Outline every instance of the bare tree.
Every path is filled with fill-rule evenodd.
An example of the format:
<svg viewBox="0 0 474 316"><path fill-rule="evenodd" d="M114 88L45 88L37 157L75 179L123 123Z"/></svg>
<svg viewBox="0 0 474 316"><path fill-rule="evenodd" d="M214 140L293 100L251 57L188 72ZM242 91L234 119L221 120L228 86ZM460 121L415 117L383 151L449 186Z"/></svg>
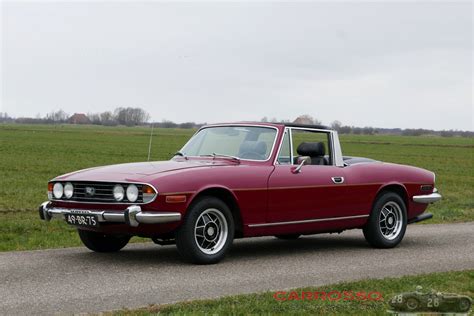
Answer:
<svg viewBox="0 0 474 316"><path fill-rule="evenodd" d="M9 122L13 121L13 118L10 117L7 113L8 112L0 112L0 122Z"/></svg>
<svg viewBox="0 0 474 316"><path fill-rule="evenodd" d="M116 120L112 112L108 111L100 113L100 116L101 124L106 125L116 125Z"/></svg>
<svg viewBox="0 0 474 316"><path fill-rule="evenodd" d="M177 127L177 124L169 120L164 119L160 124L161 127L166 128L173 128Z"/></svg>
<svg viewBox="0 0 474 316"><path fill-rule="evenodd" d="M340 121L336 120L331 123L331 128L337 131L340 131L342 126L342 123Z"/></svg>
<svg viewBox="0 0 474 316"><path fill-rule="evenodd" d="M101 119L100 114L96 113L88 113L87 116L91 122L93 124L97 125L101 125L102 123Z"/></svg>
<svg viewBox="0 0 474 316"><path fill-rule="evenodd" d="M46 116L46 120L55 123L65 123L69 116L67 113L60 109L61 110L49 112Z"/></svg>
<svg viewBox="0 0 474 316"><path fill-rule="evenodd" d="M338 132L342 134L350 134L352 131L352 127L350 126L341 126Z"/></svg>
<svg viewBox="0 0 474 316"><path fill-rule="evenodd" d="M125 125L129 126L138 125L145 123L150 119L150 115L147 112L140 108L134 108L129 107L125 108L117 108L115 111L115 117L119 124Z"/></svg>

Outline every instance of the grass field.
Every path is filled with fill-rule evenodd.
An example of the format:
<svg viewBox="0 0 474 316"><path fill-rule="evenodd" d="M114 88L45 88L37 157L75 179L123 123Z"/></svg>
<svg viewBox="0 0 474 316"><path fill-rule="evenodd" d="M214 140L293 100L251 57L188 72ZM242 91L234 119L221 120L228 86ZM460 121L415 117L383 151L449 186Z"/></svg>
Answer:
<svg viewBox="0 0 474 316"><path fill-rule="evenodd" d="M125 162L143 161L147 159L150 128L141 128L59 125L32 125L0 124L0 219L2 223L0 227L0 251L72 246L80 243L72 228L62 223L43 223L38 220L36 211L39 204L46 200L46 185L48 180L58 175L83 168ZM348 155L368 157L384 161L406 164L422 167L437 172L437 186L443 196L442 201L430 207L430 211L435 214L434 222L438 223L474 220L474 138L451 138L429 137L341 135L343 154ZM152 160L167 160L187 141L194 131L179 129L155 129L152 150Z"/></svg>
<svg viewBox="0 0 474 316"><path fill-rule="evenodd" d="M394 296L403 292L412 292L418 284L428 291L432 289L442 292L462 294L474 297L474 270L469 271L437 273L415 276L407 276L399 278L388 278L380 280L368 280L317 287L284 290L288 293L295 291L301 299L301 292L327 292L336 291L342 293L346 291L371 293L369 292L379 292L383 298L383 301L377 300L317 300L288 300L290 294L284 295L287 301L277 301L274 297L274 292L232 296L211 300L194 301L161 306L152 306L135 310L125 310L108 313L104 315L117 316L179 315L309 315L387 315L388 301ZM371 297L379 297L372 293Z"/></svg>

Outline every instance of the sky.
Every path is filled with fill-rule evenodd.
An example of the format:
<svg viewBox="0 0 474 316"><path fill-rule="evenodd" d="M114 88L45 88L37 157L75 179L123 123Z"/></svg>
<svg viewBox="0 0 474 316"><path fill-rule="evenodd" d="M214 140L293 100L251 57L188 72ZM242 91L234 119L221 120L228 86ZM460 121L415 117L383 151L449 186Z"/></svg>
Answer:
<svg viewBox="0 0 474 316"><path fill-rule="evenodd" d="M42 115L61 108L68 113L102 112L125 106L141 107L149 112L153 121L171 120L177 122L222 122L259 120L263 117L291 120L302 114L309 114L327 124L339 119L344 125L385 127L474 130L473 101L473 2L297 2L134 2L130 1L76 2L16 2L2 1L1 6L1 95L0 111L16 117Z"/></svg>

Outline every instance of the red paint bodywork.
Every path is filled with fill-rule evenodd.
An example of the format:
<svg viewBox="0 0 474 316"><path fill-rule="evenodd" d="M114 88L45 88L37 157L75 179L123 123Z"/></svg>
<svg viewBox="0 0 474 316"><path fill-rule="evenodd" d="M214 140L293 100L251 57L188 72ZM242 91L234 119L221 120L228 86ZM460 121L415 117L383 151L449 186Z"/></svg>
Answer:
<svg viewBox="0 0 474 316"><path fill-rule="evenodd" d="M421 185L434 185L434 173L415 167L380 162L362 163L344 167L328 166L304 166L301 173L290 172L294 166L274 164L285 125L261 123L264 126L272 126L278 129L277 141L269 160L264 162L243 160L239 163L228 159L216 158L175 158L169 161L122 164L88 169L60 176L53 180L138 182L152 184L158 191L158 196L152 203L141 205L143 211L173 211L180 212L183 219L191 203L199 196L205 194L225 194L233 199L235 206L234 211L240 216L239 235L244 237L296 233L308 234L322 232L341 231L345 229L360 228L366 223L367 218L361 218L286 225L252 227L248 225L255 224L362 215L368 215L378 193L382 190L390 188L404 192L409 219L417 216L425 211L428 205L412 202L413 195L428 194L421 191ZM150 237L165 235L174 231L180 226L181 222L149 225L145 224L134 227L123 224L110 224L101 226L100 230L109 233L117 232ZM127 204L88 204L53 201L53 206L107 210L127 209ZM186 195L186 203L166 203L166 195ZM330 178L337 176L345 177L345 184L334 184Z"/></svg>

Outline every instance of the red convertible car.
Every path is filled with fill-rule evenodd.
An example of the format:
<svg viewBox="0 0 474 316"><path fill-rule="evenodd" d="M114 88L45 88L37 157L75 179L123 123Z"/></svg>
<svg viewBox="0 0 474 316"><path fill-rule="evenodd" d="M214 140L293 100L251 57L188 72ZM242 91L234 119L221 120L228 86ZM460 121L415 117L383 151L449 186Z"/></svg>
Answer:
<svg viewBox="0 0 474 316"><path fill-rule="evenodd" d="M361 228L369 244L375 247L388 248L398 245L404 236L407 224L431 218L432 214L423 214L429 204L442 198L435 188L435 173L423 169L362 158L343 156L337 132L321 126L306 126L291 124L252 123L235 123L203 126L170 161L131 163L91 168L59 176L48 183L48 200L39 207L40 216L44 221L59 218L77 227L80 238L87 248L99 252L117 251L124 247L132 236L148 237L159 244L176 243L179 252L185 260L196 263L215 263L222 259L230 248L234 238L270 235L283 239L295 239L302 235L342 231L348 229Z"/></svg>

